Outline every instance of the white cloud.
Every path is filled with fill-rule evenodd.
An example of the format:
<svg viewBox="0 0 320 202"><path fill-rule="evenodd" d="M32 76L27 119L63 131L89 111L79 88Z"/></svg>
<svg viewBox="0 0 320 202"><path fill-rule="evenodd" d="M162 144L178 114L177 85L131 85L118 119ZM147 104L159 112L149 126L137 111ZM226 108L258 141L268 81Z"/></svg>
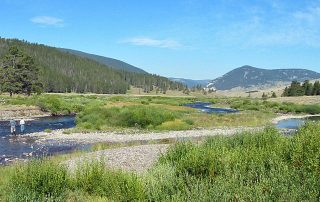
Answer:
<svg viewBox="0 0 320 202"><path fill-rule="evenodd" d="M31 17L30 21L36 24L38 24L46 26L50 26L63 27L64 25L64 20L59 18L48 16L36 16L32 18Z"/></svg>
<svg viewBox="0 0 320 202"><path fill-rule="evenodd" d="M155 39L147 37L132 37L134 38L130 38L120 41L122 43L126 43L139 46L145 46L162 48L177 49L183 47L182 44L177 41L168 39Z"/></svg>

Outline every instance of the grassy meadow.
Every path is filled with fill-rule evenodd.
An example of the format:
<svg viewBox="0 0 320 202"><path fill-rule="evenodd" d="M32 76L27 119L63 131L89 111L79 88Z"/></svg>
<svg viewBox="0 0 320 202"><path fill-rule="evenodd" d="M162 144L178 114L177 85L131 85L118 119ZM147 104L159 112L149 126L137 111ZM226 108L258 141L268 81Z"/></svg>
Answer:
<svg viewBox="0 0 320 202"><path fill-rule="evenodd" d="M109 169L101 162L79 165L75 171L71 172L61 163L62 158L45 159L32 161L26 164L18 164L0 168L1 177L0 186L0 200L7 201L320 201L320 124L313 123L305 126L291 138L285 137L272 128L268 128L263 131L255 133L244 133L228 137L220 136L212 137L201 143L184 142L172 145L168 152L160 157L157 163L149 170L142 174L138 174Z"/></svg>
<svg viewBox="0 0 320 202"><path fill-rule="evenodd" d="M131 129L160 131L165 130L184 130L196 128L225 127L248 126L264 126L270 124L272 119L278 113L294 113L316 114L320 113L320 104L298 104L290 102L279 102L250 98L225 98L197 97L143 96L130 96L124 95L120 96L96 95L64 94L44 94L25 97L26 96L16 96L12 97L1 95L0 109L14 110L18 110L22 108L37 108L46 113L56 115L77 114L76 121L77 127L70 131L98 131L121 130ZM209 102L214 106L238 109L241 112L232 114L208 114L200 112L198 110L183 106L184 104L196 102L196 101Z"/></svg>

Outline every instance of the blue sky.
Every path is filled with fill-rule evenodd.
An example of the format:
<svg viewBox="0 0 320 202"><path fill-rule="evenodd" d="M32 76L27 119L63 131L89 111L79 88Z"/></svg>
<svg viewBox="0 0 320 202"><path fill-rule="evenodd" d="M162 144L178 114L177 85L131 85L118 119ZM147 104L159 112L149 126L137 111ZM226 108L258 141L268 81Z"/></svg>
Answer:
<svg viewBox="0 0 320 202"><path fill-rule="evenodd" d="M134 0L0 0L0 36L7 38L16 38L58 47L68 48L119 59L153 73L165 76L198 79L213 79L237 67L244 65L250 65L262 68L305 68L320 72L320 0Z"/></svg>

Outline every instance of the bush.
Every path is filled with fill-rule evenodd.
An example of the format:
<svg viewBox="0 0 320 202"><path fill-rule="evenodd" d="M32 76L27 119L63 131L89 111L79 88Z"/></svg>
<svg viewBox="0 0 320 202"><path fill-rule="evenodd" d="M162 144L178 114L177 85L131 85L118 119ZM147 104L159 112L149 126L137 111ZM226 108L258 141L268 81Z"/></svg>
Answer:
<svg viewBox="0 0 320 202"><path fill-rule="evenodd" d="M275 129L266 129L265 131L254 134L247 133L230 137L214 137L207 140L205 144L197 145L190 143L180 143L169 149L168 153L160 158L159 164L174 167L175 171L176 181L179 185L171 196L173 198L177 197L179 200L198 199L208 200L212 199L226 201L232 200L247 201L277 201L286 200L295 201L308 200L315 201L319 200L320 192L320 135L319 137L320 124L305 126L294 138L287 138L280 134Z"/></svg>
<svg viewBox="0 0 320 202"><path fill-rule="evenodd" d="M95 129L99 130L111 127L127 127L150 128L155 128L163 123L168 121L172 121L179 116L178 113L169 110L161 109L155 107L143 106L130 106L119 108L114 107L112 108L107 108L95 105L96 106L89 106L82 112L77 116L77 126L80 128L91 129Z"/></svg>
<svg viewBox="0 0 320 202"><path fill-rule="evenodd" d="M68 186L69 178L68 180L67 171L65 167L46 161L33 161L24 166L17 167L16 171L11 181L11 192L9 198L13 201L42 201L48 198L59 198L63 196Z"/></svg>
<svg viewBox="0 0 320 202"><path fill-rule="evenodd" d="M50 129L45 129L44 132L47 133L51 133L53 131Z"/></svg>
<svg viewBox="0 0 320 202"><path fill-rule="evenodd" d="M113 200L118 201L136 201L141 200L144 196L143 190L143 186L141 182L137 176L133 174L124 173L120 171L114 171L106 169L106 165L102 162L96 162L94 161L80 165L79 164L74 177L72 180L72 187L82 191L91 195L106 197Z"/></svg>

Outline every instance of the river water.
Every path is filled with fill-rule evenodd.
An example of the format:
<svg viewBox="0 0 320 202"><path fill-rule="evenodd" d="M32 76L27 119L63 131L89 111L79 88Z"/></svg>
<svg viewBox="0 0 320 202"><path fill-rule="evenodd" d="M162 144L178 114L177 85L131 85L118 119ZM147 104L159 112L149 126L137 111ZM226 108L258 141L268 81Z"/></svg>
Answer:
<svg viewBox="0 0 320 202"><path fill-rule="evenodd" d="M204 102L194 102L196 103L186 104L185 106L193 108L199 109L203 112L208 113L234 113L239 112L238 110L226 108L221 108L209 107L213 104L212 103Z"/></svg>
<svg viewBox="0 0 320 202"><path fill-rule="evenodd" d="M278 122L275 126L280 129L297 129L302 126L308 121L320 121L320 116L310 116L312 117L302 118L294 118L282 120ZM188 104L184 105L186 106L198 109L206 113L235 113L240 111L233 109L221 108L209 107L213 104L212 103L202 102L197 102L195 103Z"/></svg>
<svg viewBox="0 0 320 202"><path fill-rule="evenodd" d="M310 116L312 117L302 118L292 118L279 121L276 125L277 128L284 129L297 129L305 124L306 122L311 121L320 121L320 116Z"/></svg>
<svg viewBox="0 0 320 202"><path fill-rule="evenodd" d="M21 134L19 125L17 128L17 136L11 136L10 131L9 121L0 121L0 165L5 164L11 161L18 159L25 159L31 156L35 157L40 156L50 155L58 153L63 153L86 147L86 145L79 145L70 143L60 144L54 144L56 143L48 144L44 144L37 142L34 138ZM26 121L25 129L25 133L41 132L47 129L54 130L59 129L63 129L75 127L75 116L53 116L51 117L44 117L29 121Z"/></svg>

